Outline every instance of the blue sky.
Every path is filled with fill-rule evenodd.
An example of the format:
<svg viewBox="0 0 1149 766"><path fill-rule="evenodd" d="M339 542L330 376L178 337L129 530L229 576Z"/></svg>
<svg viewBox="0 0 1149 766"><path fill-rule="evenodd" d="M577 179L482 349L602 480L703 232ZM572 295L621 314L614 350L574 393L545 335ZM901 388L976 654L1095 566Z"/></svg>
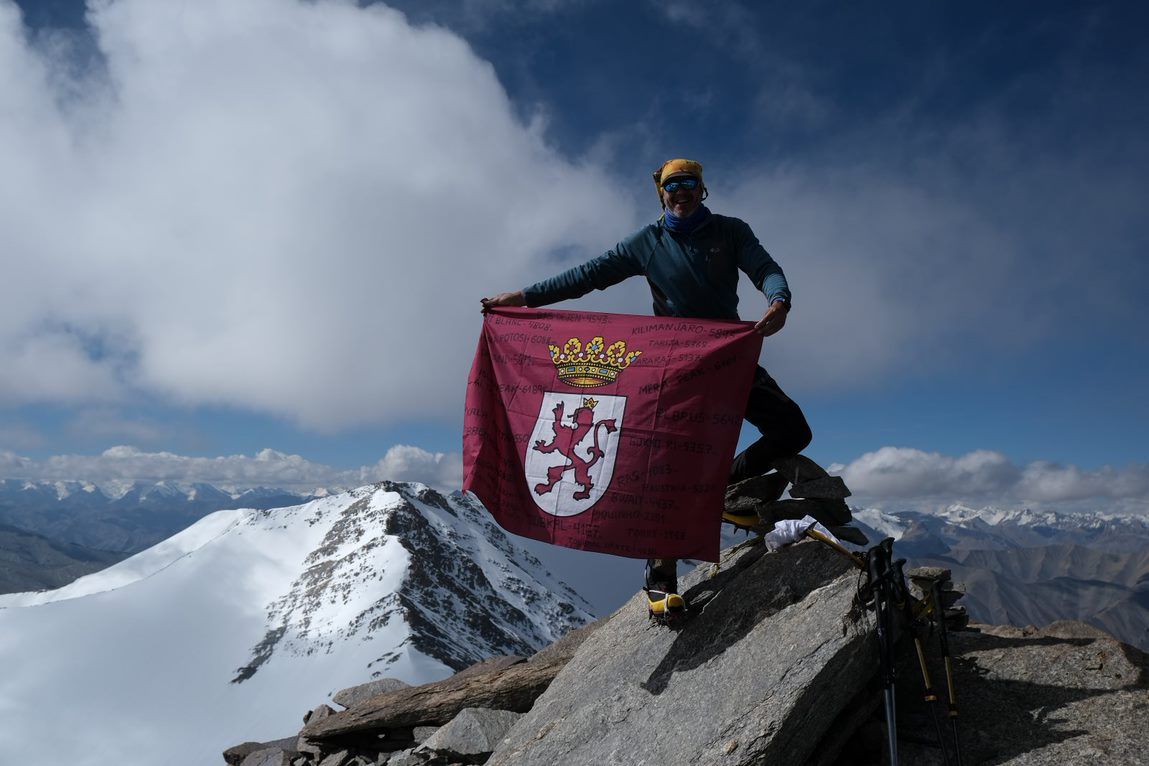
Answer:
<svg viewBox="0 0 1149 766"><path fill-rule="evenodd" d="M0 294L0 351L8 358L0 382L0 449L10 474L64 455L96 455L117 445L187 456L255 455L265 447L342 470L400 465L380 461L394 444L428 451L427 477L443 480L457 470L464 375L479 328L478 297L522 286L600 252L658 213L648 172L671 155L704 162L714 210L745 218L790 276L796 305L787 330L767 343L763 363L807 412L815 434L811 457L852 467L856 483L867 486L867 456L890 447L882 472L897 471L897 455L924 455L935 472L978 450L992 452L1024 475L1089 476L1094 488L1115 477L1133 488L1097 499L1149 499L1148 301L1149 189L1148 12L1135 3L918 4L611 2L603 0L394 3L404 15L332 2L112 0L86 23L80 2L0 0L8 86L0 87L0 155L20 169L0 224L6 231L5 272L32 271ZM641 283L583 299L584 307L644 313L650 305ZM757 318L763 304L744 283L742 317ZM1059 498L1050 487L1019 499ZM960 497L964 473L945 490Z"/></svg>

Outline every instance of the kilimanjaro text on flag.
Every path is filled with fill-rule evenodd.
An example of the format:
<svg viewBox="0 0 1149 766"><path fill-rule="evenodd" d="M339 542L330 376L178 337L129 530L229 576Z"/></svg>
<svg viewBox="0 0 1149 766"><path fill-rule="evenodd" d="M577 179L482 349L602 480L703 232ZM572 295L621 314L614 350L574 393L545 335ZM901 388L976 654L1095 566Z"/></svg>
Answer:
<svg viewBox="0 0 1149 766"><path fill-rule="evenodd" d="M514 533L568 547L639 558L692 558L716 562L725 489L761 344L753 323L498 307L487 313L467 389L464 431L464 489L474 492L502 527Z"/></svg>

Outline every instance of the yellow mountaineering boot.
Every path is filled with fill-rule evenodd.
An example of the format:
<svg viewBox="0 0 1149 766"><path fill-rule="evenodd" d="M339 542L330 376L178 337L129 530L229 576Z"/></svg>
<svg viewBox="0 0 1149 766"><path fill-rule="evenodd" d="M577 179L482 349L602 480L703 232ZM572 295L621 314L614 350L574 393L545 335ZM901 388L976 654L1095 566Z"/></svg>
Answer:
<svg viewBox="0 0 1149 766"><path fill-rule="evenodd" d="M677 559L648 559L645 572L645 589L648 599L648 614L651 619L664 624L674 622L686 614L686 603L682 596L677 593Z"/></svg>

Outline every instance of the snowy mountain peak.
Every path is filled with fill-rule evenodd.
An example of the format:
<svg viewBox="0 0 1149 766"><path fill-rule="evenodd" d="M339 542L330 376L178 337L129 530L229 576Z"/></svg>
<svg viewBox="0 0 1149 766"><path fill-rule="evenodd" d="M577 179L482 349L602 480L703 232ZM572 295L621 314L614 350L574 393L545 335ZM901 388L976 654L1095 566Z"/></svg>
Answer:
<svg viewBox="0 0 1149 766"><path fill-rule="evenodd" d="M56 591L0 595L0 663L11 669L4 683L24 704L8 724L48 737L39 709L53 705L52 727L70 731L62 761L82 762L82 755L111 748L97 710L122 710L141 699L164 699L172 730L151 732L157 751L141 752L137 741L107 762L171 762L169 745L185 729L208 733L201 752L181 754L181 764L213 762L225 746L252 736L273 739L297 728L300 714L313 700L377 675L417 682L434 680L494 654L529 654L590 619L589 605L501 531L481 506L463 496L446 497L420 484L384 482L298 505L270 510L242 509L212 513L166 541ZM99 699L72 697L66 706L40 696L79 676Z"/></svg>
<svg viewBox="0 0 1149 766"><path fill-rule="evenodd" d="M276 651L296 655L334 651L351 641L370 640L377 632L408 631L394 647L372 659L373 676L402 658L406 646L456 671L493 654L529 654L590 619L589 606L567 586L554 580L529 553L516 549L481 507L463 498L449 499L421 484L384 482L301 506L253 513L253 523L300 525L323 533L302 561L304 567L288 589L268 605L267 631L252 650L251 661L237 670L235 683L250 679Z"/></svg>

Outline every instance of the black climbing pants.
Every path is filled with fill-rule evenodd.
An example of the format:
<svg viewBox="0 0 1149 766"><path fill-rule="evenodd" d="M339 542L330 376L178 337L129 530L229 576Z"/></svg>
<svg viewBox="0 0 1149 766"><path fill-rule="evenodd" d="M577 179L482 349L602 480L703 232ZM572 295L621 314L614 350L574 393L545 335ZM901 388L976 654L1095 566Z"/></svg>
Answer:
<svg viewBox="0 0 1149 766"><path fill-rule="evenodd" d="M744 418L759 430L762 436L734 458L729 481L733 483L768 472L775 460L796 455L810 443L813 434L799 406L785 394L776 382L762 367L757 366L751 389Z"/></svg>

